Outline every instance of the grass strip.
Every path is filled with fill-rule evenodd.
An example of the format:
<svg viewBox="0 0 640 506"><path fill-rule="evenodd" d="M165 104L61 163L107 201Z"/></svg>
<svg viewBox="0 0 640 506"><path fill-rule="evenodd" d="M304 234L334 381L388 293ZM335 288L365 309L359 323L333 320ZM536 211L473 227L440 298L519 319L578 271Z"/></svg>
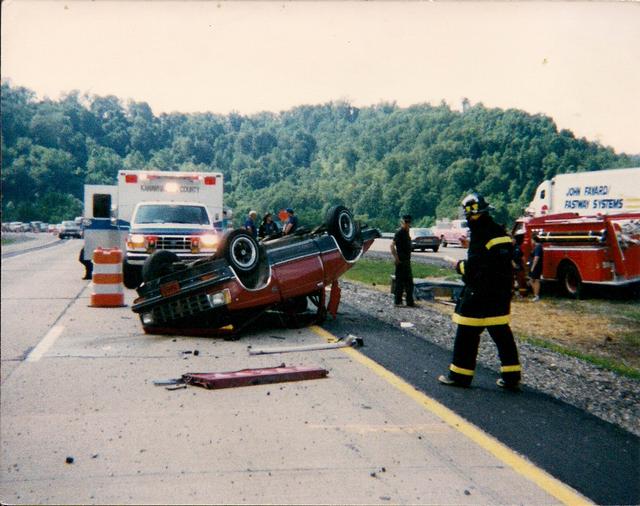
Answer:
<svg viewBox="0 0 640 506"><path fill-rule="evenodd" d="M574 357L606 370L614 372L620 375L634 379L640 379L640 371L636 369L609 358L584 353L541 339L529 336L523 336L519 335L518 338L523 341L538 347L544 348L563 355Z"/></svg>

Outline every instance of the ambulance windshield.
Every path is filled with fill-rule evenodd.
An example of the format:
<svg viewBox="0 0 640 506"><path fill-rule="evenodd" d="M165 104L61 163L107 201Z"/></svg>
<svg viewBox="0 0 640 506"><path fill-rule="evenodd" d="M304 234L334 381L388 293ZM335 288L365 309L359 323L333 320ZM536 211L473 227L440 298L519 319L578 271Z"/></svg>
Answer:
<svg viewBox="0 0 640 506"><path fill-rule="evenodd" d="M209 225L210 221L206 210L204 206L183 205L149 204L140 206L137 211L134 219L134 223L139 224L146 224L151 223L156 224L173 223L203 225Z"/></svg>

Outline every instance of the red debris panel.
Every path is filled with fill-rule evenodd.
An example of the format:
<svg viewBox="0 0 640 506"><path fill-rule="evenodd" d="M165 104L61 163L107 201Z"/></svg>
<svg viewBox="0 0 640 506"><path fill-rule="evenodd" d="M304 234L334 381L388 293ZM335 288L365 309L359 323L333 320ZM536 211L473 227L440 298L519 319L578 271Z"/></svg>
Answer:
<svg viewBox="0 0 640 506"><path fill-rule="evenodd" d="M316 367L288 367L283 364L277 367L249 369L229 372L197 373L187 373L182 376L182 380L186 383L192 385L200 386L210 389L217 389L256 385L324 378L328 375L328 371L324 369Z"/></svg>

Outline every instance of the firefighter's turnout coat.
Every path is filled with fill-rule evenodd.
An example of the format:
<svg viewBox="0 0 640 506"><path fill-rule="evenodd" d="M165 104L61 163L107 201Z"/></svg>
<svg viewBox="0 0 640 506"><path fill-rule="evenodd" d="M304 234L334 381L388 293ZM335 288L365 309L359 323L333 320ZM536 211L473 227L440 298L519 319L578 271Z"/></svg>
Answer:
<svg viewBox="0 0 640 506"><path fill-rule="evenodd" d="M484 214L474 221L468 221L471 232L467 259L458 263L457 270L465 284L462 294L457 304L452 320L460 325L484 327L509 324L512 278L512 242L502 226L496 224L489 214Z"/></svg>

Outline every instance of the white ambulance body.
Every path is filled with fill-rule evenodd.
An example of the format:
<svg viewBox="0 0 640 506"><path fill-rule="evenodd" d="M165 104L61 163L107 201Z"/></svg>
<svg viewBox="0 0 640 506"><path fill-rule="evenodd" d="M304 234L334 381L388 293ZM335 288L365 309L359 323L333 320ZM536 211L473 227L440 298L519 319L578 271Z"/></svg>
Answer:
<svg viewBox="0 0 640 506"><path fill-rule="evenodd" d="M209 256L215 252L219 233L226 228L227 216L223 207L223 174L210 172L177 172L121 170L118 174L118 185L85 185L85 259L90 259L94 248L120 247L124 252L123 274L125 287L134 288L141 282L141 269L146 259L154 252L162 249L170 251L182 260L188 261Z"/></svg>
<svg viewBox="0 0 640 506"><path fill-rule="evenodd" d="M640 167L632 168L601 170L597 171L560 174L549 180L544 181L538 186L533 199L526 210L526 215L535 217L567 212L576 213L582 216L605 215L619 213L640 212Z"/></svg>
<svg viewBox="0 0 640 506"><path fill-rule="evenodd" d="M118 173L118 218L125 221L131 221L136 204L147 201L182 202L197 202L206 206L214 222L221 222L223 218L223 178L222 173L185 172L143 171L129 171L123 170Z"/></svg>

